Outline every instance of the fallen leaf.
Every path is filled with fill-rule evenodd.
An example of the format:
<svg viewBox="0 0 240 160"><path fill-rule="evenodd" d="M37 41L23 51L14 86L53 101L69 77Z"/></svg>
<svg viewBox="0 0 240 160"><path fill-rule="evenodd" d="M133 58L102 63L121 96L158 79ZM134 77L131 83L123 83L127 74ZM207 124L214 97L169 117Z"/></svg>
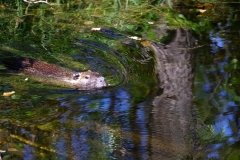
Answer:
<svg viewBox="0 0 240 160"><path fill-rule="evenodd" d="M197 3L197 8L201 8L205 6L204 5L203 3Z"/></svg>
<svg viewBox="0 0 240 160"><path fill-rule="evenodd" d="M19 151L15 148L8 148L8 151L11 152L17 152Z"/></svg>
<svg viewBox="0 0 240 160"><path fill-rule="evenodd" d="M98 31L102 29L100 28L93 28L90 30L94 31Z"/></svg>
<svg viewBox="0 0 240 160"><path fill-rule="evenodd" d="M7 7L4 5L0 5L0 8L5 9Z"/></svg>
<svg viewBox="0 0 240 160"><path fill-rule="evenodd" d="M100 14L93 14L90 16L100 18L104 16Z"/></svg>
<svg viewBox="0 0 240 160"><path fill-rule="evenodd" d="M15 21L21 23L25 21L22 19L16 19Z"/></svg>
<svg viewBox="0 0 240 160"><path fill-rule="evenodd" d="M199 8L199 12L203 13L207 10L200 9Z"/></svg>
<svg viewBox="0 0 240 160"><path fill-rule="evenodd" d="M84 24L89 25L94 24L94 22L92 21L87 21L85 22L84 23Z"/></svg>
<svg viewBox="0 0 240 160"><path fill-rule="evenodd" d="M214 4L210 3L205 3L204 6L207 7L214 7Z"/></svg>
<svg viewBox="0 0 240 160"><path fill-rule="evenodd" d="M214 4L210 3L198 3L197 6L197 8L201 8L208 7L209 8L210 7L214 7Z"/></svg>
<svg viewBox="0 0 240 160"><path fill-rule="evenodd" d="M135 40L140 40L142 39L136 36L131 36L133 37L128 37Z"/></svg>
<svg viewBox="0 0 240 160"><path fill-rule="evenodd" d="M4 91L3 96L8 97L6 96L10 96L16 92L14 91L10 91L12 92L5 92Z"/></svg>
<svg viewBox="0 0 240 160"><path fill-rule="evenodd" d="M147 41L142 41L141 44L146 47L148 47L152 45Z"/></svg>

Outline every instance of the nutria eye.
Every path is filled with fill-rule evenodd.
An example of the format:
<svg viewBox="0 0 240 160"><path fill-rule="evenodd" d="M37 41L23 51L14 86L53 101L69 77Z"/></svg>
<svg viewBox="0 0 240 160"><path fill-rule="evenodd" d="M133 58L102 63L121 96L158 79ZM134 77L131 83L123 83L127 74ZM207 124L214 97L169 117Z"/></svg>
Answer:
<svg viewBox="0 0 240 160"><path fill-rule="evenodd" d="M90 77L86 76L85 79L88 79Z"/></svg>

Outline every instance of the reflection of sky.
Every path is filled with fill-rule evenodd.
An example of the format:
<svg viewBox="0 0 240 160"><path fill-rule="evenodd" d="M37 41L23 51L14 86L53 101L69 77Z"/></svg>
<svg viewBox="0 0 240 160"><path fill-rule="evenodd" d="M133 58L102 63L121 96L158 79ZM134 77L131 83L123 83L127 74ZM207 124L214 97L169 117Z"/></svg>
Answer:
<svg viewBox="0 0 240 160"><path fill-rule="evenodd" d="M221 114L216 117L216 122L213 126L215 134L225 133L223 134L226 136L230 136L233 134L232 130L230 126L230 121L231 121L235 120L229 115L225 116ZM215 33L213 32L215 31L210 31L210 38L212 42L212 51L213 53L217 53L220 49L224 48L224 43L226 43L226 41L224 38L220 37L219 32ZM226 90L221 90L219 94L218 92L218 97L220 101L218 101L220 109L221 108L223 107L223 111L228 111L229 107L236 106L230 102L227 102L228 94ZM225 70L222 68L227 65L228 65L228 57L227 55L224 62L218 62L219 71L223 74L224 74L224 79L226 79L229 77L227 76L229 75L225 74ZM205 91L209 91L210 89L210 83L208 83L204 85L204 89Z"/></svg>
<svg viewBox="0 0 240 160"><path fill-rule="evenodd" d="M208 159L213 159L211 158L217 159L221 158L220 157L218 153L217 152L213 152L209 154L208 153L208 157L207 155Z"/></svg>
<svg viewBox="0 0 240 160"><path fill-rule="evenodd" d="M208 83L203 86L203 90L207 92L211 91L211 85L212 84Z"/></svg>
<svg viewBox="0 0 240 160"><path fill-rule="evenodd" d="M104 111L108 111L110 107L111 102L110 104L111 100L111 98L107 97L106 97L104 98L103 98L100 100L101 104L101 110Z"/></svg>
<svg viewBox="0 0 240 160"><path fill-rule="evenodd" d="M229 116L218 115L217 119L218 119L217 121L213 126L215 134L220 134L222 133L226 136L231 136L233 133L229 123L231 123L228 121L232 121L227 117ZM219 121L220 120L222 121Z"/></svg>
<svg viewBox="0 0 240 160"><path fill-rule="evenodd" d="M88 143L87 142L88 134L87 132L86 134L84 129L81 129L74 131L71 133L71 137L68 138L71 138L71 147L73 154L76 160L77 159L85 159L88 154L89 150L89 148L90 148Z"/></svg>
<svg viewBox="0 0 240 160"><path fill-rule="evenodd" d="M66 151L65 146L66 148L65 143L65 141L62 137L62 139L56 142L55 149L60 153L61 153L62 156L63 154L63 158L66 154Z"/></svg>
<svg viewBox="0 0 240 160"><path fill-rule="evenodd" d="M214 31L213 30L209 32L211 41L212 41L211 48L212 46L212 52L215 53L218 51L219 47L223 48L224 47L224 43L227 41L225 39L220 37L219 34L220 33L214 33Z"/></svg>
<svg viewBox="0 0 240 160"><path fill-rule="evenodd" d="M146 111L146 107L147 108L145 104L140 104L138 107L137 113L137 117L136 121L138 126L139 131L140 129L141 138L139 148L139 153L142 154L141 160L142 158L142 160L147 159L147 152L146 152L148 148L147 149L148 145L148 136L149 138L148 133L149 135L148 130L146 127L148 122L147 119L148 121L148 116L145 114L149 113Z"/></svg>
<svg viewBox="0 0 240 160"><path fill-rule="evenodd" d="M230 100L232 98L230 94L225 90L221 90L218 94L215 95L215 101L219 102L218 103L218 106L214 106L214 107L218 107L218 109L221 113L215 117L215 123L211 126L213 126L214 132L216 134L220 134L225 137L227 136L228 137L233 136L234 132L231 125L229 125L235 123L235 117L236 119L234 112L230 112L233 111L237 111L237 107L238 105L234 102ZM223 113L230 113L226 115L223 114Z"/></svg>
<svg viewBox="0 0 240 160"><path fill-rule="evenodd" d="M227 94L228 92L224 90L221 90L220 92L220 96L227 96Z"/></svg>
<svg viewBox="0 0 240 160"><path fill-rule="evenodd" d="M25 156L23 158L24 160L35 159L34 148L33 147L28 145L24 145L24 150L23 154Z"/></svg>
<svg viewBox="0 0 240 160"><path fill-rule="evenodd" d="M207 67L205 70L210 72L210 74L206 72L205 74L204 72L205 84L201 87L203 88L203 92L212 92L209 94L213 94L212 99L212 101L217 102L211 107L216 107L220 113L219 114L215 114L214 122L212 124L213 131L215 135L220 134L221 134L221 137L228 137L230 138L226 141L232 144L239 140L234 136L236 135L235 130L237 126L234 126L236 117L235 113L238 109L238 105L231 99L233 98L229 92L223 88L221 88L222 84L215 91L211 90L216 87L219 82L217 82L217 79L212 78L214 74L220 77L225 76L222 78L226 79L229 78L224 67L229 64L229 56L226 55L224 59L221 59L220 63L217 56L216 55L217 60L213 62L216 64L214 65L216 70L209 70ZM229 42L226 39L222 38L219 32L215 33L214 31L210 31L209 33L212 44L210 44L211 48L211 52L215 55L219 54L224 52L224 44ZM208 160L212 158L216 159L220 158L220 155L217 150L222 149L224 148L226 144L220 144L214 144L210 145L212 152L210 152L207 156ZM225 141L222 139L218 140L221 141Z"/></svg>
<svg viewBox="0 0 240 160"><path fill-rule="evenodd" d="M116 93L118 94L115 94L116 98L115 109L114 107L115 112L120 113L129 113L127 112L130 108L129 99L130 99L130 95L124 90L118 90Z"/></svg>

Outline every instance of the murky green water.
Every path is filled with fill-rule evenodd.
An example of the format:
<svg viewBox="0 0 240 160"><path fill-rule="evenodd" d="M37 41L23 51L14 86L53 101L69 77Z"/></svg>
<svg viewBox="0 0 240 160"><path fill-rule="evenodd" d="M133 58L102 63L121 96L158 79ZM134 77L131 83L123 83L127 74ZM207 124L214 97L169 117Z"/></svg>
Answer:
<svg viewBox="0 0 240 160"><path fill-rule="evenodd" d="M42 6L29 7L28 13L16 12L6 9L1 9L0 58L16 55L33 58L62 66L77 71L84 71L89 69L101 73L106 79L109 86L101 90L85 91L79 91L54 85L45 84L36 81L30 76L6 69L2 64L0 68L0 93L16 91L12 96L0 96L0 150L3 159L113 159L167 159L238 159L239 141L239 120L238 116L239 96L239 61L238 30L229 27L231 22L224 24L219 23L217 30L211 30L200 36L193 37L189 31L176 29L168 40L168 45L153 43L151 48L147 42L130 39L127 35L116 30L101 26L101 30L92 31L91 28L98 28L98 24L86 25L78 12L82 8L69 8L65 8L69 13L58 10L49 10ZM17 9L24 8L24 4L20 4Z"/></svg>

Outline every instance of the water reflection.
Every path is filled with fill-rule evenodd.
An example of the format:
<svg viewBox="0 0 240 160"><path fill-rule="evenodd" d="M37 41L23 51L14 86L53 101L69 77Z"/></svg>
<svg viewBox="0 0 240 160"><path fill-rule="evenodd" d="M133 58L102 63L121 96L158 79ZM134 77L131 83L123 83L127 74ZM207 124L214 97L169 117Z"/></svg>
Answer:
<svg viewBox="0 0 240 160"><path fill-rule="evenodd" d="M153 130L151 135L152 155L151 159L187 159L193 147L191 132L194 132L190 127L194 128L193 123L191 112L193 92L192 93L193 77L193 70L191 54L191 48L195 42L195 40L188 31L182 30L177 30L175 34L171 43L165 46L161 44L153 44L155 51L158 64L158 72L160 84L159 87L164 90L160 95L155 97L153 103L154 108L152 112L153 116L152 125Z"/></svg>
<svg viewBox="0 0 240 160"><path fill-rule="evenodd" d="M147 125L150 112L150 108L146 107L146 102L135 106L137 108L132 108L131 103L131 94L129 94L127 88L117 88L100 95L84 95L79 97L74 95L62 101L61 107L68 107L67 111L57 118L61 125L60 132L57 133L57 139L54 140L56 145L54 147L59 155L60 156L74 157L78 159L89 159L93 152L98 152L102 150L103 151L97 154L102 154L103 158L106 153L113 159L125 158L130 159L137 158L144 159L148 159L149 134ZM74 123L79 123L83 124L79 128L75 127ZM93 121L95 119L98 121Z"/></svg>
<svg viewBox="0 0 240 160"><path fill-rule="evenodd" d="M182 30L177 30L173 42L167 45L153 44L157 49L155 53L160 53L156 59L158 63L159 87L161 89L159 93L155 92L153 83L149 77L153 77L154 66L152 62L153 57L148 49L138 48L137 44L134 46L142 51L134 53L131 45L126 47L130 47L131 55L119 57L120 52L110 52L120 60L125 59L121 65L126 78L121 85L97 91L73 91L45 89L41 93L31 90L32 95L40 97L36 103L30 99L27 104L25 99L16 104L22 106L17 109L12 108L9 110L1 111L2 117L0 134L6 140L1 140L1 148L8 151L2 155L24 159L30 158L35 159L46 157L51 157L51 159L147 159L183 159L195 157L218 158L222 156L219 151L228 145L238 145L239 134L237 130L238 118L236 114L238 105L228 90L220 86L219 79L225 80L230 77L226 68L229 56L215 58L219 53L212 52L211 61L205 59L205 55L198 55L198 62L195 69L195 80L194 93L192 92L193 80L192 51L191 47L194 42L189 32ZM90 47L92 51L87 54L91 55L100 45ZM193 104L192 99L194 94L195 107L191 110ZM50 102L48 98L50 92L53 98ZM202 47L198 53L206 53ZM7 103L1 103L7 109ZM86 48L88 43L84 40ZM109 51L109 47L104 48Z"/></svg>
<svg viewBox="0 0 240 160"><path fill-rule="evenodd" d="M211 40L211 45L201 48L198 53L200 53L197 57L197 65L195 75L195 93L196 95L195 100L195 104L197 104L197 108L198 112L197 116L201 117L203 124L201 129L199 130L200 142L203 152L205 152L203 157L207 158L222 159L224 157L228 159L234 158L236 155L237 146L239 142L238 102L237 98L238 96L232 87L234 84L232 80L236 71L236 61L237 56L234 55L236 50L232 48L228 48L234 43L229 40L225 38L228 34L222 34L221 30L219 31L213 31L213 30L209 32L209 36ZM211 51L206 54L206 50ZM207 143L209 145L203 145Z"/></svg>
<svg viewBox="0 0 240 160"><path fill-rule="evenodd" d="M66 90L24 81L25 76L2 73L0 75L0 91L15 89L17 93L11 97L0 97L0 150L8 151L2 154L4 158L21 159L151 159L169 159L220 158L235 151L239 144L239 124L238 107L239 98L235 94L240 92L230 86L237 80L232 78L234 74L238 74L235 66L228 63L238 55L233 55L239 49L219 32L212 31L208 34L212 43L197 50L192 48L195 40L189 32L185 30L172 31L174 36L171 42L165 45L157 43L152 43L156 54L155 60L151 47L144 47L138 42L114 30L103 28L99 31L82 33L77 35L66 37L71 30L67 30L65 34L58 32L45 32L49 29L41 30L43 34L32 35L29 28L23 31L29 34L27 43L19 42L18 38L22 40L22 35L14 38L9 41L5 40L1 45L9 46L18 51L17 54L44 59L54 62L64 61L58 64L78 70L79 66L69 64L73 61L86 64L80 67L82 70L90 68L101 73L108 78L111 87L96 91L80 91ZM33 16L27 16L23 24L31 28ZM14 51L1 49L1 54ZM194 67L192 61L192 55L196 55ZM67 57L74 58L67 61ZM37 27L33 30L38 33ZM155 84L156 78L159 84Z"/></svg>
<svg viewBox="0 0 240 160"><path fill-rule="evenodd" d="M122 81L121 85L107 88L105 90L89 91L74 91L54 89L46 87L40 91L35 88L30 88L26 95L26 99L19 98L16 104L19 105L19 109L12 109L12 112L2 112L3 116L0 124L3 129L4 137L10 137L10 140L1 143L1 148L8 151L2 156L15 157L26 159L30 157L34 159L47 157L53 159L133 159L137 158L144 159L148 159L149 153L149 133L148 125L151 108L151 102L145 102L145 98L149 96L153 89L149 86L153 86L155 82L154 77L154 66L152 53L149 49L141 51L140 56L138 52L144 47L135 42L128 45L122 43L124 50L127 54L131 54L129 57L106 46L102 49L102 44L97 42L93 43L89 40L81 40L81 42L85 42L72 50L91 48L91 51L85 54L88 60L91 55L93 61L99 60L101 63L97 70L105 72L110 70L106 67L113 66L111 72L116 75L123 74L126 78ZM105 62L100 61L100 53L105 54L107 53L112 56ZM89 62L93 68L100 64ZM10 144L13 149L19 152L17 154L11 151ZM8 108L4 100L3 105ZM26 107L26 100L30 105ZM21 143L20 147L14 144ZM7 129L11 126L12 130ZM104 63L111 65L102 65ZM117 67L120 69L113 70ZM35 96L35 99L30 98ZM5 77L7 82L9 80Z"/></svg>

